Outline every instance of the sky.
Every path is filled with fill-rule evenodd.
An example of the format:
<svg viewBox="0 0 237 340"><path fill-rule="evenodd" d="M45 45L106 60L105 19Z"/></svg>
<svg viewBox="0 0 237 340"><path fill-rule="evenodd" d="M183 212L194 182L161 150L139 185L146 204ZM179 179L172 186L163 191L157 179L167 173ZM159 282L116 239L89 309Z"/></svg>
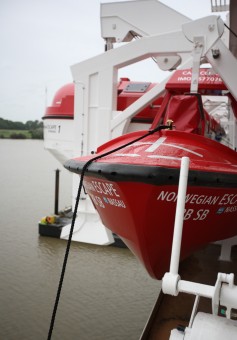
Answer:
<svg viewBox="0 0 237 340"><path fill-rule="evenodd" d="M46 105L50 105L56 91L62 86L73 81L70 66L104 52L104 42L100 34L100 3L111 2L115 1L85 0L0 0L0 44L1 48L0 59L0 117L14 121L40 120L44 114ZM196 19L211 14L211 0L160 0L165 4L171 7L192 19ZM160 82L151 65L150 69L140 70L141 74L135 73L133 68L127 75L132 80Z"/></svg>

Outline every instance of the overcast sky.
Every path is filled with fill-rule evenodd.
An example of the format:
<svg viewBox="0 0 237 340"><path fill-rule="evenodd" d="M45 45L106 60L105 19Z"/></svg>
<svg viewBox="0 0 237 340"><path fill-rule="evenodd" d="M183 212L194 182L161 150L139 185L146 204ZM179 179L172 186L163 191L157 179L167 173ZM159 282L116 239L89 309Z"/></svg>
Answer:
<svg viewBox="0 0 237 340"><path fill-rule="evenodd" d="M103 52L104 42L100 35L100 3L115 1L85 0L0 0L0 44L1 48L0 59L0 117L15 121L40 120L44 113L46 103L50 104L56 91L63 85L72 81L70 66L74 64ZM162 0L162 2L193 19L212 14L210 0ZM132 80L160 81L154 78L154 71L150 75L146 73L146 79L142 78L144 74L138 75L136 80L133 75Z"/></svg>

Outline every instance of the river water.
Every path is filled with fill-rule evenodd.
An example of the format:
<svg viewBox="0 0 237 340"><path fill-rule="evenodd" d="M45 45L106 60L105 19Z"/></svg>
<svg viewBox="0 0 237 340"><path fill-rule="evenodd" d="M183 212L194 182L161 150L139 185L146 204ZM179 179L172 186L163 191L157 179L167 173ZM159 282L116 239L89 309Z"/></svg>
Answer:
<svg viewBox="0 0 237 340"><path fill-rule="evenodd" d="M54 212L54 178L56 169L60 168L60 190L59 209L71 204L71 176L43 147L43 141L25 140L0 140L0 250L0 340L37 340L47 339L49 326L67 241L45 237L38 236L38 222L41 217ZM73 242L70 253L53 333L52 339L68 340L94 340L119 339L134 340L139 338L159 292L160 283L150 278L141 265L128 249L121 249L113 247L104 247Z"/></svg>

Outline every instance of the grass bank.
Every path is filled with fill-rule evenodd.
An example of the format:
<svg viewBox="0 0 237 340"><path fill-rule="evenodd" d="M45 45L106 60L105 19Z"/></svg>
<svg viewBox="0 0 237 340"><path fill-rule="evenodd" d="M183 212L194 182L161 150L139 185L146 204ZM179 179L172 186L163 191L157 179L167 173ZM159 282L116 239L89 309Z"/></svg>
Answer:
<svg viewBox="0 0 237 340"><path fill-rule="evenodd" d="M26 130L16 130L0 129L0 139L5 139L3 138L12 139L31 139L32 137L32 135L30 131Z"/></svg>

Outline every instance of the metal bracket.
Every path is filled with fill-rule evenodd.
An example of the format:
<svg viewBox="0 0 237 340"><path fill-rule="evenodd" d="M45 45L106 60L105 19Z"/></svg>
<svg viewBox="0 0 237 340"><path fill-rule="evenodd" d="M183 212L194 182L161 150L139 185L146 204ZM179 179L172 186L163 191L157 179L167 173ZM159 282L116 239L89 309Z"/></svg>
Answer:
<svg viewBox="0 0 237 340"><path fill-rule="evenodd" d="M204 44L204 39L201 35L201 37L194 37L194 46L193 57L192 76L190 90L191 93L196 93L198 92L199 74L200 67Z"/></svg>

